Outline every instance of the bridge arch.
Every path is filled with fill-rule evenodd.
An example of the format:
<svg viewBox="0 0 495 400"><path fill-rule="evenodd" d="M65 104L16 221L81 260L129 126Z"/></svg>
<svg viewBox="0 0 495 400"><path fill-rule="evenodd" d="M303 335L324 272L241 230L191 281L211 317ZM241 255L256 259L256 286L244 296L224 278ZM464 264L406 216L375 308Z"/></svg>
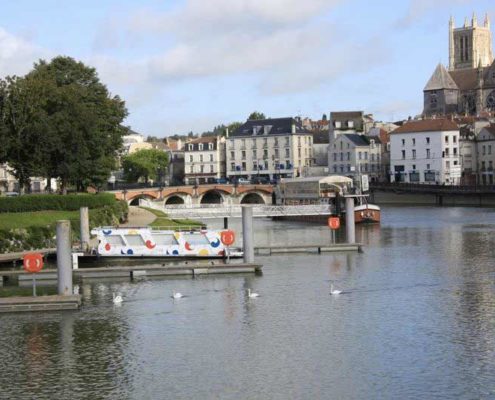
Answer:
<svg viewBox="0 0 495 400"><path fill-rule="evenodd" d="M149 194L137 194L137 195L130 199L128 199L128 204L132 206L138 206L139 204L139 200L142 199L151 200L155 200L155 197Z"/></svg>
<svg viewBox="0 0 495 400"><path fill-rule="evenodd" d="M265 200L262 195L256 192L247 192L242 196L240 200L240 204L266 204Z"/></svg>
<svg viewBox="0 0 495 400"><path fill-rule="evenodd" d="M224 195L221 191L217 190L211 190L204 192L200 199L199 203L202 204L223 204L225 201Z"/></svg>
<svg viewBox="0 0 495 400"><path fill-rule="evenodd" d="M164 200L164 205L178 205L185 204L185 201L183 197L179 195L172 195L170 196Z"/></svg>

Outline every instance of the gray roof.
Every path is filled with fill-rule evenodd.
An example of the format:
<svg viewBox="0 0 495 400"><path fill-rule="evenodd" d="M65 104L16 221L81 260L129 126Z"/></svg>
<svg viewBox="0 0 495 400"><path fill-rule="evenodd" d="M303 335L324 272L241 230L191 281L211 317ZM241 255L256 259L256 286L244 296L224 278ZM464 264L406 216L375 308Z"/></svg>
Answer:
<svg viewBox="0 0 495 400"><path fill-rule="evenodd" d="M324 131L326 132L321 132L313 133L313 144L328 144L329 142L329 135L328 131Z"/></svg>
<svg viewBox="0 0 495 400"><path fill-rule="evenodd" d="M342 136L344 136L357 146L369 146L370 142L368 137L363 135L355 134L342 134Z"/></svg>
<svg viewBox="0 0 495 400"><path fill-rule="evenodd" d="M265 134L265 129L267 130L266 134L270 135L283 134L288 134L292 133L292 125L295 125L295 134L310 134L312 133L303 127L300 119L289 117L286 118L275 118L259 120L248 120L231 134L230 137L247 136L261 136Z"/></svg>
<svg viewBox="0 0 495 400"><path fill-rule="evenodd" d="M426 85L424 91L436 90L445 89L458 89L458 86L444 66L440 63L436 68L433 74Z"/></svg>

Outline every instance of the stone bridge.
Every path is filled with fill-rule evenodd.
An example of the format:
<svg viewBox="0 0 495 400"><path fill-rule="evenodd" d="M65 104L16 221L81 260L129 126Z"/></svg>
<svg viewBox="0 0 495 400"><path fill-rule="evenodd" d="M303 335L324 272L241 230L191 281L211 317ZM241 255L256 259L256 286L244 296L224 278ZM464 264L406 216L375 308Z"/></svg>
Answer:
<svg viewBox="0 0 495 400"><path fill-rule="evenodd" d="M171 187L130 189L118 191L110 191L115 194L117 199L126 201L131 205L139 205L139 199L156 200L163 201L163 206L172 205L180 205L223 204L227 205L246 204L272 204L273 185L249 185L207 184L196 186L183 186Z"/></svg>

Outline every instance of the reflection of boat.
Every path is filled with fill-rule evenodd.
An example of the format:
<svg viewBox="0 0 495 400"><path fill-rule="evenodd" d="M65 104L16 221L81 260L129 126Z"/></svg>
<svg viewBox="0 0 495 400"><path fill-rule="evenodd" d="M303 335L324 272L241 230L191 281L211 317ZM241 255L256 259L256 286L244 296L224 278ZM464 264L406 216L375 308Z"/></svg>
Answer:
<svg viewBox="0 0 495 400"><path fill-rule="evenodd" d="M355 206L354 209L355 219L355 223L379 223L380 221L381 211L379 206L372 204L368 204L367 202L363 202L363 203Z"/></svg>
<svg viewBox="0 0 495 400"><path fill-rule="evenodd" d="M104 227L94 229L90 232L98 237L97 255L103 257L123 257L127 258L138 257L176 257L199 258L221 258L226 257L226 247L222 241L222 231L218 231L203 229L180 231L182 230L155 230L148 227L126 228ZM242 256L242 252L230 247L227 254L231 257L237 257Z"/></svg>

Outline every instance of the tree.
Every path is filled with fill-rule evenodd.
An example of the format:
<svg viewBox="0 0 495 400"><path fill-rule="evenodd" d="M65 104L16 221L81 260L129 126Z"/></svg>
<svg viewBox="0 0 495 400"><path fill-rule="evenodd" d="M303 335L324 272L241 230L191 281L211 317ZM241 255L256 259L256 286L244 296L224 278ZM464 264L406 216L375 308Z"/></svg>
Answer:
<svg viewBox="0 0 495 400"><path fill-rule="evenodd" d="M266 119L265 113L264 115L263 113L256 111L255 111L251 113L248 118L250 120L261 120Z"/></svg>
<svg viewBox="0 0 495 400"><path fill-rule="evenodd" d="M128 132L122 123L127 114L124 102L117 96L112 97L105 86L100 81L94 68L88 67L72 58L59 56L48 62L40 60L24 78L7 78L2 85L0 105L0 134L7 137L7 147L5 159L15 171L21 184L25 184L29 176L38 175L60 179L62 191L65 192L69 184L75 185L78 190L82 190L89 184L99 186L106 181L115 165L116 155L122 144L122 136Z"/></svg>
<svg viewBox="0 0 495 400"><path fill-rule="evenodd" d="M324 113L322 116L322 121L327 121L327 114Z"/></svg>
<svg viewBox="0 0 495 400"><path fill-rule="evenodd" d="M157 149L142 149L124 157L122 162L125 179L129 182L136 182L142 178L143 178L147 184L150 179L154 181L161 181L166 171L169 162L167 153Z"/></svg>

